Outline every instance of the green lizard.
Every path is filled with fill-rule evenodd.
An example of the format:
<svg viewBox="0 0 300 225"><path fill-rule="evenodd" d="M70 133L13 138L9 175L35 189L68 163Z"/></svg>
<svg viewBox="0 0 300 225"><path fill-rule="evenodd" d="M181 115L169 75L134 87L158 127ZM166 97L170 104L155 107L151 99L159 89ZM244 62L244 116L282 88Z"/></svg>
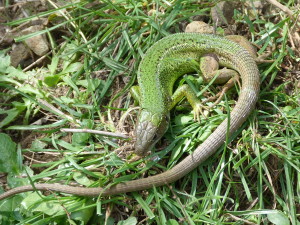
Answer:
<svg viewBox="0 0 300 225"><path fill-rule="evenodd" d="M201 109L201 104L193 92L189 91L188 86L179 87L173 94L173 86L176 79L186 73L195 71L195 62L199 63L201 68L205 62L201 62L201 58L206 55L213 53L217 58L219 65L226 67L222 70L218 71L220 77L225 81L238 74L240 74L242 82L239 98L236 105L230 114L230 121L224 120L209 137L200 145L196 148L194 152L168 171L157 175L141 179L124 182L105 188L88 188L57 184L37 184L33 187L29 185L15 188L0 195L0 200L21 192L36 190L49 190L85 196L111 195L121 193L146 189L155 186L159 186L176 181L194 169L218 149L226 141L226 133L232 134L242 124L253 109L258 98L260 82L258 69L254 60L247 50L230 40L217 36L204 34L190 33L179 33L165 37L152 46L146 53L140 64L138 71L138 80L140 87L141 96L140 103L142 108L136 131L136 150L138 154L145 154L161 137L165 132L168 127L170 110L184 94L195 110L196 119Z"/></svg>
<svg viewBox="0 0 300 225"><path fill-rule="evenodd" d="M169 111L185 96L193 108L194 112L194 119L199 121L199 115L204 107L197 97L193 90L187 85L181 85L173 94L173 87L176 80L181 76L187 73L196 71L199 67L205 82L207 83L214 79L214 83L219 84L227 83L225 90L233 86L234 82L238 79L239 75L235 70L224 68L219 71L219 65L224 66L233 67L229 65L230 61L226 56L221 56L217 54L217 50L222 50L221 46L217 49L209 51L197 48L197 36L201 34L175 34L171 42L167 43L161 43L160 48L150 48L146 56L139 66L138 75L139 87L134 87L135 97L140 101L140 105L142 109L136 131L136 137L135 150L138 155L144 155L154 147L155 143L159 141L168 128ZM255 52L250 44L243 36L231 35L225 38L233 41L246 49L255 60ZM219 45L228 44L220 38L218 41ZM188 37L194 37L194 42L192 39L184 40ZM222 96L222 93L216 102L219 102Z"/></svg>

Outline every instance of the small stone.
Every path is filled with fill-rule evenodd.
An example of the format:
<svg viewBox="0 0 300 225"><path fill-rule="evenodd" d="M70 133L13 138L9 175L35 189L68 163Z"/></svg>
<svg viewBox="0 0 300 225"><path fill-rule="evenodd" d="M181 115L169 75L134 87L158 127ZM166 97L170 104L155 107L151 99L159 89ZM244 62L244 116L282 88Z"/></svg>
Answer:
<svg viewBox="0 0 300 225"><path fill-rule="evenodd" d="M3 24L0 24L0 45L1 43L2 47L4 46L8 46L12 44L14 40L13 41L13 37L10 33L10 29L11 31L10 27Z"/></svg>
<svg viewBox="0 0 300 225"><path fill-rule="evenodd" d="M24 41L25 43L36 55L41 56L45 55L49 50L48 43L47 39L45 34L40 34L42 35L37 35L33 37L29 38ZM25 29L22 31L22 35L25 35L37 32L37 31L41 31L43 28L43 26L39 25L35 25Z"/></svg>
<svg viewBox="0 0 300 225"><path fill-rule="evenodd" d="M222 1L224 2L219 2L216 6L211 9L211 13L212 19L218 26L223 25L232 24L233 22L233 18L235 5L233 2L227 1Z"/></svg>
<svg viewBox="0 0 300 225"><path fill-rule="evenodd" d="M250 19L251 20L255 20L257 16L257 15L261 14L264 8L265 8L266 2L259 1L256 1L252 2L246 2L245 5L247 8L248 13L247 13Z"/></svg>
<svg viewBox="0 0 300 225"><path fill-rule="evenodd" d="M203 33L212 34L213 32L213 27L209 25L202 21L194 21L190 23L186 26L185 31L187 33L194 33L192 32Z"/></svg>
<svg viewBox="0 0 300 225"><path fill-rule="evenodd" d="M13 44L12 49L12 50L10 53L11 61L11 65L15 67L18 67L19 65L22 67L26 66L26 62L28 58L29 58L31 54L30 55L30 50L22 43L16 43L18 44Z"/></svg>

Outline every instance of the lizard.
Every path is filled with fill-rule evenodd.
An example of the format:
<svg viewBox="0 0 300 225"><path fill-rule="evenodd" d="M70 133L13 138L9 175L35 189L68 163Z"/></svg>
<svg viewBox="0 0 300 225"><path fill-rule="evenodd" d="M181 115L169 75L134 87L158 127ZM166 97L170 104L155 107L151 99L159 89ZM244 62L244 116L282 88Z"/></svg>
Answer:
<svg viewBox="0 0 300 225"><path fill-rule="evenodd" d="M196 168L219 148L226 140L226 136L230 135L240 127L254 108L258 98L260 86L260 75L255 61L248 51L231 40L218 36L209 34L189 33L178 33L164 37L148 49L139 66L138 71L138 80L141 96L140 100L141 110L136 129L136 142L135 147L138 154L143 155L159 140L166 131L169 123L170 111L181 97L185 95L192 106L197 115L200 111L201 103L195 97L186 87L180 87L173 92L173 86L177 78L187 73L195 71L195 62L201 64L201 57L207 54L213 53L217 58L220 65L226 67L224 70L228 71L230 69L235 73L240 74L241 80L241 90L236 105L230 113L229 120L225 119L202 144L199 145L193 152L172 168L162 173L152 176L135 180L128 181L105 187L81 187L58 184L37 184L17 187L0 194L0 200L22 192L38 190L45 191L49 190L82 196L87 196L91 197L113 195L127 192L138 191L160 186L174 182L187 174Z"/></svg>

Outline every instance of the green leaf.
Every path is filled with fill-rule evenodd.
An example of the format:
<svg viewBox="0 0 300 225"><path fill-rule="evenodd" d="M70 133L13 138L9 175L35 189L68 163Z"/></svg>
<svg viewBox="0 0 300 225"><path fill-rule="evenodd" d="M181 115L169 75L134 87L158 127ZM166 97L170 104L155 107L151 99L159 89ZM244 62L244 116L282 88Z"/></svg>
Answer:
<svg viewBox="0 0 300 225"><path fill-rule="evenodd" d="M40 141L42 140L37 139L33 141L31 145L31 148L34 149L44 149L47 145L47 143Z"/></svg>
<svg viewBox="0 0 300 225"><path fill-rule="evenodd" d="M290 223L288 217L280 211L276 211L278 212L272 213L267 214L267 217L270 222L276 225L289 225Z"/></svg>
<svg viewBox="0 0 300 225"><path fill-rule="evenodd" d="M203 133L199 138L198 140L202 142L203 141L205 140L211 135L212 131L212 126L209 126Z"/></svg>
<svg viewBox="0 0 300 225"><path fill-rule="evenodd" d="M65 83L66 81L66 84L70 86L75 90L77 94L80 94L80 92L78 88L71 78L67 76L63 76L62 78Z"/></svg>
<svg viewBox="0 0 300 225"><path fill-rule="evenodd" d="M52 75L54 76L49 76L45 77L44 81L49 87L53 87L57 84L60 79L60 76L58 75Z"/></svg>
<svg viewBox="0 0 300 225"><path fill-rule="evenodd" d="M52 201L42 201L42 199L40 195L36 192L32 192L34 193L30 193L22 202L21 205L27 210L33 206L32 211L38 212L42 212L46 214L51 216L59 214L64 210L60 203Z"/></svg>
<svg viewBox="0 0 300 225"><path fill-rule="evenodd" d="M1 110L0 108L0 114L7 114L7 115L0 123L0 128L1 128L7 125L11 122L16 119L16 118L19 114L19 110L15 108L8 110Z"/></svg>
<svg viewBox="0 0 300 225"><path fill-rule="evenodd" d="M26 185L30 183L28 178L24 178L19 176L14 176L13 174L9 174L11 175L7 176L7 182L10 188L16 187ZM18 174L26 174L31 177L34 175L34 174L30 167L23 165L22 168ZM25 193L21 194L20 195L23 196L27 196L27 194ZM19 154L18 150L17 153ZM21 160L19 159L18 159L19 161ZM21 163L22 162L18 163L21 164Z"/></svg>
<svg viewBox="0 0 300 225"><path fill-rule="evenodd" d="M176 220L172 219L168 220L166 224L169 225L179 225L179 224Z"/></svg>
<svg viewBox="0 0 300 225"><path fill-rule="evenodd" d="M15 108L20 112L24 111L26 108L27 108L25 103L21 102L13 101L12 103L14 107Z"/></svg>
<svg viewBox="0 0 300 225"><path fill-rule="evenodd" d="M0 134L0 144L1 142L0 149L0 156L1 154L0 161L0 172L12 173L17 174L19 170L18 167L17 162L17 158L16 145L7 134L1 133Z"/></svg>
<svg viewBox="0 0 300 225"><path fill-rule="evenodd" d="M4 201L0 201L0 208L1 210L0 215L2 220L0 221L3 222L3 218L7 217L8 218L13 218L13 217L18 210L20 203L23 199L22 196L18 195L16 195L12 198L3 200ZM11 223L0 223L3 224L13 224ZM1 193L5 192L1 190Z"/></svg>
<svg viewBox="0 0 300 225"><path fill-rule="evenodd" d="M67 104L72 104L76 101L74 100L76 99L68 97L64 96L61 96L60 98L63 103L69 105Z"/></svg>
<svg viewBox="0 0 300 225"><path fill-rule="evenodd" d="M145 201L143 200L141 196L135 193L133 193L133 195L135 199L140 205L150 219L156 218L155 217L155 216L151 209L150 210L149 204Z"/></svg>
<svg viewBox="0 0 300 225"><path fill-rule="evenodd" d="M72 143L76 145L82 145L86 143L87 143L87 142L89 139L91 135L92 134L86 133L74 133L72 136Z"/></svg>
<svg viewBox="0 0 300 225"><path fill-rule="evenodd" d="M6 71L7 72L7 76L13 78L15 78L19 80L27 80L29 79L29 75L28 74L23 72L21 69L13 67L14 66L9 66Z"/></svg>
<svg viewBox="0 0 300 225"><path fill-rule="evenodd" d="M175 121L176 125L185 125L192 121L193 119L194 118L190 115L179 114L179 116L178 114L175 118Z"/></svg>
<svg viewBox="0 0 300 225"><path fill-rule="evenodd" d="M129 217L128 219L121 221L119 221L117 225L136 225L137 224L137 220L136 217Z"/></svg>
<svg viewBox="0 0 300 225"><path fill-rule="evenodd" d="M115 219L111 217L108 217L106 221L106 224L109 225L115 225Z"/></svg>
<svg viewBox="0 0 300 225"><path fill-rule="evenodd" d="M10 57L9 55L5 55L5 52L4 51L0 51L0 73L6 73L7 71L7 69L10 65Z"/></svg>
<svg viewBox="0 0 300 225"><path fill-rule="evenodd" d="M91 135L90 133L74 133L72 136L72 143L76 145L79 145L86 144L89 139ZM91 129L93 126L93 121L88 119L84 119L86 120L83 120L82 124L82 128L86 128Z"/></svg>
<svg viewBox="0 0 300 225"><path fill-rule="evenodd" d="M54 75L58 65L59 59L57 56L54 56L52 59L51 63L52 64L48 65L48 69L49 69L51 75Z"/></svg>
<svg viewBox="0 0 300 225"><path fill-rule="evenodd" d="M23 92L27 94L31 94L36 96L40 98L41 98L45 97L43 95L38 89L32 87L34 86L27 84L24 85L17 89L21 92Z"/></svg>
<svg viewBox="0 0 300 225"><path fill-rule="evenodd" d="M74 42L67 44L66 45L60 57L62 61L63 65L63 70L69 66L72 62L76 60L76 58L78 51L78 45Z"/></svg>
<svg viewBox="0 0 300 225"><path fill-rule="evenodd" d="M14 84L17 86L21 86L21 83L20 83L14 79L13 78L9 78L9 77L5 75L5 76L0 74L0 82L4 82Z"/></svg>
<svg viewBox="0 0 300 225"><path fill-rule="evenodd" d="M284 112L288 112L292 110L293 108L293 107L289 105L290 106L285 106L283 109Z"/></svg>
<svg viewBox="0 0 300 225"><path fill-rule="evenodd" d="M91 185L92 183L84 173L78 172L74 172L73 178L76 179L74 180L80 184L87 186Z"/></svg>
<svg viewBox="0 0 300 225"><path fill-rule="evenodd" d="M113 166L120 167L124 165L124 161L117 156L117 155L113 153L114 154L111 154L109 159L105 160L104 165L111 166Z"/></svg>
<svg viewBox="0 0 300 225"><path fill-rule="evenodd" d="M88 208L79 209L81 210L77 211L71 213L71 218L74 220L80 221L84 222L80 224L88 224L88 220L89 221L91 217L93 217L95 209L95 207L91 208L87 207ZM93 202L91 201L93 200L89 199L90 204ZM74 224L78 224L80 223L76 223Z"/></svg>
<svg viewBox="0 0 300 225"><path fill-rule="evenodd" d="M62 72L63 73L70 73L75 72L80 70L83 65L79 62L75 62L77 63L72 63L65 68Z"/></svg>

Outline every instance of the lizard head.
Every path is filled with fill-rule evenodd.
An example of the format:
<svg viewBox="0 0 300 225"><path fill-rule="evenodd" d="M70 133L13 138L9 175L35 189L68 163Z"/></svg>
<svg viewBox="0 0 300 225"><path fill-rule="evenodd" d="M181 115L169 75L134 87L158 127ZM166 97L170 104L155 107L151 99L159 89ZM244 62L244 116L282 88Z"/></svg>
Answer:
<svg viewBox="0 0 300 225"><path fill-rule="evenodd" d="M144 155L153 148L155 144L159 141L168 128L169 124L169 114L163 113L155 113L148 111L145 109L143 109L140 114L138 123L136 129L136 137L135 150L136 154L140 155Z"/></svg>

